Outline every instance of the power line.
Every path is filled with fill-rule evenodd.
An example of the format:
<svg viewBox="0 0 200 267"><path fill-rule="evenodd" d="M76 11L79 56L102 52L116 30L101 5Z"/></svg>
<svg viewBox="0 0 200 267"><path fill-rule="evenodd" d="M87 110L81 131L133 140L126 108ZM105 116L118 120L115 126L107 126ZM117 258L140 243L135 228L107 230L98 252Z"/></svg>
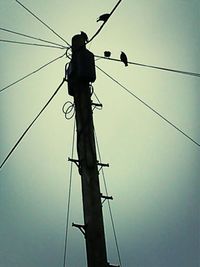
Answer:
<svg viewBox="0 0 200 267"><path fill-rule="evenodd" d="M116 248L119 262L120 266L121 267L123 267L122 264L121 258L120 251L118 243L117 233L116 232L114 218L112 213L111 204L110 206L110 201L111 200L107 199L108 203L109 212L111 220L112 227L115 241ZM97 137L96 131L94 131L95 135L97 150L100 162L102 162L101 156L100 149ZM102 167L102 174L105 190L107 196L109 196L108 189L107 187L104 171Z"/></svg>
<svg viewBox="0 0 200 267"><path fill-rule="evenodd" d="M0 90L0 92L1 92L16 84L30 76L38 72L42 69L56 61L61 58L65 56L65 54L62 55L58 57L43 65L37 69L26 75L12 83L6 86Z"/></svg>
<svg viewBox="0 0 200 267"><path fill-rule="evenodd" d="M110 15L108 19L104 21L100 27L97 31L91 38L88 42L89 43L97 36L105 25L108 20L114 12L122 0L119 0L110 13Z"/></svg>
<svg viewBox="0 0 200 267"><path fill-rule="evenodd" d="M3 31L7 32L21 36L32 39L40 41L51 44L62 47L63 48L68 48L64 46L56 43L54 42L53 42L43 39L36 37L31 36L23 33L17 32L9 29L1 28L0 26L0 30Z"/></svg>
<svg viewBox="0 0 200 267"><path fill-rule="evenodd" d="M40 116L49 104L58 92L61 87L65 81L65 79L63 79L63 80L56 90L44 106L38 114L33 120L27 128L22 134L10 151L2 163L1 163L0 167L1 169L6 162L17 147L27 133L31 128L36 121Z"/></svg>
<svg viewBox="0 0 200 267"><path fill-rule="evenodd" d="M49 26L37 16L29 9L25 6L18 0L15 1L20 5L33 16L45 26L58 37L63 41L69 46L70 46L70 44L56 32Z"/></svg>
<svg viewBox="0 0 200 267"><path fill-rule="evenodd" d="M188 75L199 77L200 77L200 74L198 73L191 72L179 70L168 68L157 66L150 65L138 63L137 62L133 62L129 61L128 64L131 64L144 67L152 68L161 70L166 71L178 73ZM96 58L109 60L112 61L121 62L121 60L120 59L104 57L102 56L95 55Z"/></svg>
<svg viewBox="0 0 200 267"><path fill-rule="evenodd" d="M183 135L191 141L198 146L200 146L200 144L179 128L174 124L171 122L157 111L148 104L142 100L142 99L138 97L128 89L119 82L114 78L107 73L103 70L100 67L96 66L99 70L112 80L125 90L131 95L141 102L143 104L149 109L159 116L161 118L170 125Z"/></svg>
<svg viewBox="0 0 200 267"><path fill-rule="evenodd" d="M11 40L0 39L0 42L3 42L17 44L25 45L34 46L45 47L50 48L65 49L65 47L57 46L50 45L46 45L34 43L23 42Z"/></svg>
<svg viewBox="0 0 200 267"><path fill-rule="evenodd" d="M69 221L70 209L71 197L72 181L72 177L73 163L72 160L70 165L69 184L68 196L67 205L67 210L66 221L65 234L64 249L63 266L64 267L66 266L67 256L67 249L68 239ZM74 154L75 136L75 121L74 119L73 133L72 140L72 144L71 157L72 159Z"/></svg>

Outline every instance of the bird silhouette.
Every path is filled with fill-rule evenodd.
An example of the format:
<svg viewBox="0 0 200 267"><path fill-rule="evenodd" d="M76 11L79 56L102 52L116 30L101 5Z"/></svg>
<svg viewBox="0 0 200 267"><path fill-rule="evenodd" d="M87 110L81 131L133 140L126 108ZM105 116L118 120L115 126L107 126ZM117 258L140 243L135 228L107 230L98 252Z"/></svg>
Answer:
<svg viewBox="0 0 200 267"><path fill-rule="evenodd" d="M123 52L121 52L120 59L125 65L126 66L128 66L128 60L126 54Z"/></svg>
<svg viewBox="0 0 200 267"><path fill-rule="evenodd" d="M88 37L86 33L82 31L81 30L81 35L85 41L86 44L88 41Z"/></svg>
<svg viewBox="0 0 200 267"><path fill-rule="evenodd" d="M109 51L104 51L104 56L108 58L111 56L111 52Z"/></svg>
<svg viewBox="0 0 200 267"><path fill-rule="evenodd" d="M97 20L97 22L101 21L106 22L110 16L110 15L111 14L107 13L105 14L104 14L100 16L99 17Z"/></svg>

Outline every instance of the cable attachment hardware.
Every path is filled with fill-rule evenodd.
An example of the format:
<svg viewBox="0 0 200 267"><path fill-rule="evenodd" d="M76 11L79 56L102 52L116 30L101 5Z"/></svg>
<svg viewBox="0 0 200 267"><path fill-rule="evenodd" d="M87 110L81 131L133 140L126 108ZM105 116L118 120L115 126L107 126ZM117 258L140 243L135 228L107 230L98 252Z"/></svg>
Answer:
<svg viewBox="0 0 200 267"><path fill-rule="evenodd" d="M72 101L68 101L63 105L62 110L65 115L65 118L69 120L74 116L75 112L75 107L74 103L70 102Z"/></svg>
<svg viewBox="0 0 200 267"><path fill-rule="evenodd" d="M101 204L103 205L103 203L107 200L113 200L113 197L111 196L104 196L101 192L101 197L103 200Z"/></svg>
<svg viewBox="0 0 200 267"><path fill-rule="evenodd" d="M72 56L72 52L70 50L70 52L68 51L72 48L71 47L67 47L65 55L67 55L65 56L71 60ZM68 64L67 62L66 66L67 64ZM66 68L67 68L68 67L66 67Z"/></svg>
<svg viewBox="0 0 200 267"><path fill-rule="evenodd" d="M97 165L100 166L99 171L98 169L99 173L103 167L109 167L109 166L108 162L107 164L103 163L101 163L97 161Z"/></svg>
<svg viewBox="0 0 200 267"><path fill-rule="evenodd" d="M85 236L85 225L78 224L74 223L72 223L72 227L76 227L77 228L81 231L84 236Z"/></svg>
<svg viewBox="0 0 200 267"><path fill-rule="evenodd" d="M94 88L92 84L92 83L89 84L90 92L90 96L92 96L94 92Z"/></svg>

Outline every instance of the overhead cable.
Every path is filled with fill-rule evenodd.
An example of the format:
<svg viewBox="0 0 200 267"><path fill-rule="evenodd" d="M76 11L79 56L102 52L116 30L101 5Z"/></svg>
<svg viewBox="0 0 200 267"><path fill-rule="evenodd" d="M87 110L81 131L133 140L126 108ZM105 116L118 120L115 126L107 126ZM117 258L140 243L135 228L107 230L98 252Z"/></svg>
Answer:
<svg viewBox="0 0 200 267"><path fill-rule="evenodd" d="M63 41L69 46L70 46L70 44L56 32L49 26L36 15L29 9L23 4L18 0L14 0L27 11L39 21L45 26L58 37Z"/></svg>
<svg viewBox="0 0 200 267"><path fill-rule="evenodd" d="M38 72L42 69L56 61L61 58L65 56L65 52L64 54L58 57L43 65L37 69L26 75L19 79L14 82L13 82L10 84L1 89L0 88L0 92L1 92L16 84L30 76Z"/></svg>
<svg viewBox="0 0 200 267"><path fill-rule="evenodd" d="M51 48L62 49L66 49L65 47L57 46L53 45L55 46L51 45L47 45L35 43L22 42L18 41L10 40L0 39L0 42L3 42L17 44L24 45L35 46L44 47Z"/></svg>
<svg viewBox="0 0 200 267"><path fill-rule="evenodd" d="M94 35L89 39L88 43L90 43L100 32L105 25L108 20L112 15L118 6L121 2L123 0L119 0L110 13L110 15L108 19L104 21L100 27Z"/></svg>
<svg viewBox="0 0 200 267"><path fill-rule="evenodd" d="M40 41L51 44L65 48L68 48L64 46L57 43L53 42L43 39L36 37L31 36L23 33L18 32L8 29L0 27L0 30L3 31L11 33L17 35L32 39L39 41Z"/></svg>
<svg viewBox="0 0 200 267"><path fill-rule="evenodd" d="M144 67L152 68L161 70L165 71L178 73L192 76L199 77L200 77L200 74L198 73L191 72L187 71L180 70L168 68L157 66L150 65L144 64L139 63L135 62L128 61L128 64L131 64ZM106 57L95 55L96 58L100 59L104 59L112 61L121 62L121 60L119 59L114 58Z"/></svg>
<svg viewBox="0 0 200 267"><path fill-rule="evenodd" d="M3 161L0 166L1 169L10 157L14 151L20 143L30 129L47 107L58 92L61 87L65 81L65 79L63 79L63 81L61 83L50 98L38 114L33 120L30 124L22 134L10 151L6 157Z"/></svg>
<svg viewBox="0 0 200 267"><path fill-rule="evenodd" d="M96 65L97 69L98 69L108 77L116 83L122 88L139 101L149 109L161 118L170 125L187 138L191 141L198 146L200 146L200 144L182 130L175 125L175 124L171 122L160 113L153 108L148 104L142 100L142 99L138 97L127 88L124 86L114 78L111 76L106 72L99 67L97 66Z"/></svg>
<svg viewBox="0 0 200 267"><path fill-rule="evenodd" d="M67 204L66 224L65 229L65 233L64 248L63 265L63 267L66 267L67 258L68 254L67 255L68 249L68 242L69 226L70 208L71 200L72 182L73 163L71 160L70 166L69 183L68 195ZM72 159L74 155L75 139L75 119L74 122L73 131L72 140L72 144L71 157Z"/></svg>

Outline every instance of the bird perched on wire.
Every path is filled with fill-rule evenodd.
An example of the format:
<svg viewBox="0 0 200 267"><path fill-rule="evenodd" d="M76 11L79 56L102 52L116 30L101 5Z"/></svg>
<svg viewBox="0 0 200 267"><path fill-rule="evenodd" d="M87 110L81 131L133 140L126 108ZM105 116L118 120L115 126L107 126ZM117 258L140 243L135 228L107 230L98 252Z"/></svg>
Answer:
<svg viewBox="0 0 200 267"><path fill-rule="evenodd" d="M124 66L128 66L128 61L127 57L125 53L121 51L120 60L126 65Z"/></svg>
<svg viewBox="0 0 200 267"><path fill-rule="evenodd" d="M104 56L108 58L111 56L111 52L109 51L104 51Z"/></svg>
<svg viewBox="0 0 200 267"><path fill-rule="evenodd" d="M88 37L86 33L82 31L81 30L81 35L85 41L86 44L88 41Z"/></svg>
<svg viewBox="0 0 200 267"><path fill-rule="evenodd" d="M101 21L106 22L110 16L110 14L108 13L106 13L100 16L99 17L97 20L97 22Z"/></svg>

